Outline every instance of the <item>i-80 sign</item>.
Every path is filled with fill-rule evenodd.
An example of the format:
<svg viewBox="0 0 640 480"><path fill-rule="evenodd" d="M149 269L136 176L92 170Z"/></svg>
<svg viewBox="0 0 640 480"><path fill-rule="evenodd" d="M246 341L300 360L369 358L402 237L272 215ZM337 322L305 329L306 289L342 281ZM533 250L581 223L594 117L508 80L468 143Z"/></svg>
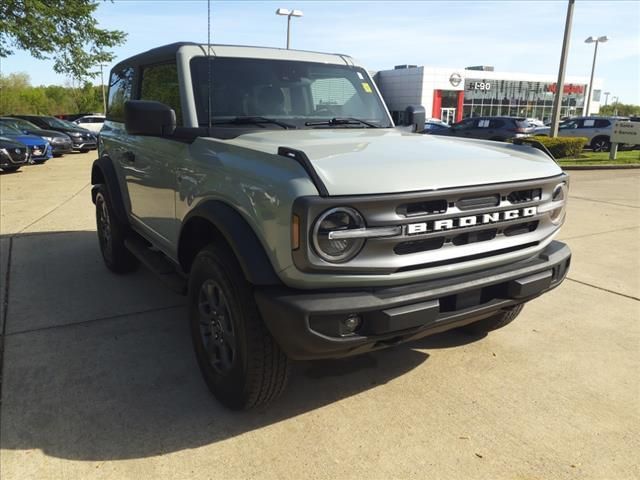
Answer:
<svg viewBox="0 0 640 480"><path fill-rule="evenodd" d="M640 122L621 121L617 121L614 125L610 143L627 144L637 145L640 144Z"/></svg>

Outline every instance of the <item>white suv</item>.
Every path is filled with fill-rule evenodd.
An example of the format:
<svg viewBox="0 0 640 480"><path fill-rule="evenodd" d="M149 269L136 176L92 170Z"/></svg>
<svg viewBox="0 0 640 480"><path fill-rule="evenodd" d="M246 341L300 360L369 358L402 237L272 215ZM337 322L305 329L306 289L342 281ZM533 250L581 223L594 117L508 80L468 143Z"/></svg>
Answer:
<svg viewBox="0 0 640 480"><path fill-rule="evenodd" d="M559 128L558 135L562 137L584 137L588 140L586 146L597 152L610 150L610 138L613 128L613 124L617 121L627 119L622 117L577 117L568 120L560 124ZM540 127L535 130L534 135L539 136L548 136L550 131L550 127Z"/></svg>
<svg viewBox="0 0 640 480"><path fill-rule="evenodd" d="M100 131L105 121L105 117L101 115L92 115L90 116L84 116L77 119L73 122L80 127L81 127L96 133Z"/></svg>

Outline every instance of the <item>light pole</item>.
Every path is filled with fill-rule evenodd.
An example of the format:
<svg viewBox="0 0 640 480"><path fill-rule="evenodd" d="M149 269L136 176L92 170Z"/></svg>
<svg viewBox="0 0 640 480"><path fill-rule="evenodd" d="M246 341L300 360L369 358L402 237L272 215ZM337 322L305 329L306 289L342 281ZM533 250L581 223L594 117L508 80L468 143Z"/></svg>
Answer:
<svg viewBox="0 0 640 480"><path fill-rule="evenodd" d="M608 40L607 36L594 37L590 36L585 41L585 43L595 43L594 53L591 74L585 108L585 116L589 115L591 101L591 97L593 89L593 82L596 62L596 58L598 49L598 44L607 42Z"/></svg>
<svg viewBox="0 0 640 480"><path fill-rule="evenodd" d="M292 10L281 8L276 9L276 14L282 16L287 16L287 37L286 48L289 49L290 47L290 29L291 17L303 17L303 12L299 10L292 9Z"/></svg>
<svg viewBox="0 0 640 480"><path fill-rule="evenodd" d="M556 85L556 91L554 97L552 113L552 119L550 127L550 137L557 137L559 126L559 120L561 112L562 100L564 89L564 80L571 32L573 11L575 0L569 0L568 2L564 33L558 77Z"/></svg>
<svg viewBox="0 0 640 480"><path fill-rule="evenodd" d="M610 92L604 92L605 100L604 106L607 106L608 102L608 98L610 94Z"/></svg>
<svg viewBox="0 0 640 480"><path fill-rule="evenodd" d="M106 115L106 102L105 87L103 77L103 64L100 64L101 85L102 90L103 108L103 114Z"/></svg>

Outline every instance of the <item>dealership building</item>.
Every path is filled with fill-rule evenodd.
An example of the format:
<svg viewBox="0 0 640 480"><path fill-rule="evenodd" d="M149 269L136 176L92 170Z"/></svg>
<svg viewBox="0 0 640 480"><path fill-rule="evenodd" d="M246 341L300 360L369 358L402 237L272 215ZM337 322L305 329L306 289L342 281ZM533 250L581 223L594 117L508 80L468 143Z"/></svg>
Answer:
<svg viewBox="0 0 640 480"><path fill-rule="evenodd" d="M544 120L551 119L553 99L556 88L556 74L546 75L495 71L492 66L482 66L462 68L449 68L409 65L400 65L391 70L378 71L374 78L395 121L402 121L405 108L410 105L424 105L427 117L438 118L450 123L474 116L519 116ZM583 113L590 78L567 76L565 80L561 117L575 116ZM602 80L595 79L591 97L590 114L599 113L602 86Z"/></svg>

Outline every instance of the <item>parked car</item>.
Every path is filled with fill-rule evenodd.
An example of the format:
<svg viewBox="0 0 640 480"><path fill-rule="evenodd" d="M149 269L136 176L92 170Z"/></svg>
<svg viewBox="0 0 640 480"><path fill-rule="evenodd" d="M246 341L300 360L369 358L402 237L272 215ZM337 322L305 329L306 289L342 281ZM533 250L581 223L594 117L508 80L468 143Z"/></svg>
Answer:
<svg viewBox="0 0 640 480"><path fill-rule="evenodd" d="M532 126L537 127L544 127L545 125L545 123L541 120L534 118L526 118L527 122Z"/></svg>
<svg viewBox="0 0 640 480"><path fill-rule="evenodd" d="M22 143L28 147L29 153L29 161L35 163L43 163L52 157L52 149L48 141L38 136L23 133L23 132L9 125L0 123L0 136Z"/></svg>
<svg viewBox="0 0 640 480"><path fill-rule="evenodd" d="M565 121L559 124L558 135L562 137L582 137L587 138L586 146L597 152L604 151L609 151L611 145L610 139L613 129L613 124L619 120L626 120L629 118L623 117L600 117L590 116L588 117L576 117ZM535 129L534 135L539 136L548 136L550 133L550 127L539 127Z"/></svg>
<svg viewBox="0 0 640 480"><path fill-rule="evenodd" d="M4 137L0 137L0 168L4 172L14 172L27 163L29 159L29 149L23 143Z"/></svg>
<svg viewBox="0 0 640 480"><path fill-rule="evenodd" d="M20 118L28 121L34 124L40 128L54 130L66 134L71 138L73 150L77 150L81 152L85 152L97 148L97 143L95 134L63 120L58 119L52 116L26 115L10 115L10 117Z"/></svg>
<svg viewBox="0 0 640 480"><path fill-rule="evenodd" d="M15 128L26 134L38 136L48 141L52 148L52 153L54 157L59 157L72 151L72 143L71 138L67 135L58 131L41 129L32 123L20 118L12 117L0 117L0 125L4 124Z"/></svg>
<svg viewBox="0 0 640 480"><path fill-rule="evenodd" d="M499 141L505 141L512 138L523 137L533 134L535 128L528 123L526 118L520 117L471 117L454 124L447 129L434 130L431 134L438 135L454 136L462 138L472 138Z"/></svg>
<svg viewBox="0 0 640 480"><path fill-rule="evenodd" d="M91 170L99 247L106 266L117 274L131 272L142 262L179 292L187 294L188 320L196 357L207 385L222 403L234 409L252 408L274 399L286 385L290 359L310 360L362 354L454 328L478 335L505 326L517 317L525 303L560 285L568 271L571 253L566 244L553 240L564 221L569 178L551 157L531 147L421 135L425 122L424 107L412 106L405 113L406 132L396 128L367 70L349 56L265 48L213 45L209 57L202 45L176 42L121 61L111 69L108 115L100 135L100 152ZM180 92L193 92L190 102L179 103ZM206 82L212 67L217 75L212 85ZM512 128L524 128L516 118Z"/></svg>
<svg viewBox="0 0 640 480"><path fill-rule="evenodd" d="M84 128L95 133L99 132L103 125L105 120L105 117L101 115L92 115L88 116L84 116L75 120L72 122L82 128Z"/></svg>
<svg viewBox="0 0 640 480"><path fill-rule="evenodd" d="M446 129L450 128L449 124L439 119L435 118L430 118L425 121L424 129L422 133L429 134L433 133L434 131Z"/></svg>

